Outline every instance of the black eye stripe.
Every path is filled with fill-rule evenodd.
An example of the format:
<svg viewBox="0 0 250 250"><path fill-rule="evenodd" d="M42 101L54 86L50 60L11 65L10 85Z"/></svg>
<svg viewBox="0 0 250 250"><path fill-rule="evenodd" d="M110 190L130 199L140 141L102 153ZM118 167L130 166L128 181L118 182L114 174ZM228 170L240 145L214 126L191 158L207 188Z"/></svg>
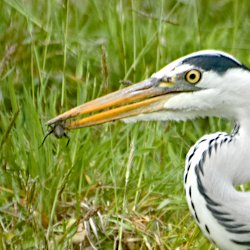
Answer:
<svg viewBox="0 0 250 250"><path fill-rule="evenodd" d="M247 70L249 70L246 66L230 58L220 54L209 55L203 54L205 55L200 55L188 57L181 62L181 64L188 64L199 68L206 71L213 71L219 74L221 74L225 73L228 69L237 68L241 68Z"/></svg>

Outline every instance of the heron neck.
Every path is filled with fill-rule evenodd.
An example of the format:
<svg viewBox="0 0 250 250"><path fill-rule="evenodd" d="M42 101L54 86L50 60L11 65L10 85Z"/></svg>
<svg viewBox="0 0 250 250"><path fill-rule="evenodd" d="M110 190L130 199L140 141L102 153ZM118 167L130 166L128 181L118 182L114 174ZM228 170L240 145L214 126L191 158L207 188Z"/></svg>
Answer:
<svg viewBox="0 0 250 250"><path fill-rule="evenodd" d="M205 162L204 171L204 186L209 189L213 192L220 192L222 196L226 195L227 193L234 194L233 190L235 190L234 186L249 183L250 181L250 154L248 149L249 147L250 136L248 132L250 128L244 124L237 124L234 129L231 135L225 135L218 140L216 145L215 141L211 150L211 154Z"/></svg>
<svg viewBox="0 0 250 250"><path fill-rule="evenodd" d="M250 135L249 130L250 132L250 121L246 120L248 121L243 121L237 124L233 132L233 139L231 143L230 142L226 150L224 151L228 151L228 157L232 159L228 163L230 168L229 169L225 169L225 171L229 172L229 177L233 185L237 185L249 183L250 181L250 154L249 149Z"/></svg>
<svg viewBox="0 0 250 250"><path fill-rule="evenodd" d="M247 127L241 125L235 128L231 135L219 132L214 134L207 135L201 138L190 150L187 156L184 183L185 183L186 195L190 210L197 220L198 224L205 234L210 238L211 236L210 232L213 232L213 238L222 249L247 249L245 248L232 248L232 241L228 242L228 246L221 238L221 234L229 239L238 241L244 244L249 244L249 237L250 227L246 229L245 222L250 222L250 192L241 192L235 189L235 185L246 183L250 181L250 166L249 162L250 156L247 151L248 145ZM240 236L239 232L243 232Z"/></svg>

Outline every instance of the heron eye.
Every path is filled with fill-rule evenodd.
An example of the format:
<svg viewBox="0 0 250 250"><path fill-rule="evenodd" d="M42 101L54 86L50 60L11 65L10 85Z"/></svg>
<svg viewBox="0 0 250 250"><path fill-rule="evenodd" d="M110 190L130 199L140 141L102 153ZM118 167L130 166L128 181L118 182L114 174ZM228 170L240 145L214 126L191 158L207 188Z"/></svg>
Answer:
<svg viewBox="0 0 250 250"><path fill-rule="evenodd" d="M186 81L190 83L191 84L195 84L199 82L201 78L201 72L197 70L191 70L187 72L186 71L185 77Z"/></svg>

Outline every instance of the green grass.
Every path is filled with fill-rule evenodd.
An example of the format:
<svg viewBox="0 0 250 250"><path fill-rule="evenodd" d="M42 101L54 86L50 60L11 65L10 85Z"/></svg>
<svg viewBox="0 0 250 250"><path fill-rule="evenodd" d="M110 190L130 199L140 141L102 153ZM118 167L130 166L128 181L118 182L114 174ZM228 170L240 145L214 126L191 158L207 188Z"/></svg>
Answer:
<svg viewBox="0 0 250 250"><path fill-rule="evenodd" d="M77 1L46 1L2 0L0 6L0 166L0 249L87 249L88 245L95 249L207 249L215 249L202 235L190 215L185 200L182 182L185 155L193 143L203 134L219 130L230 131L231 125L227 122L216 119L200 120L178 124L173 122L125 124L119 122L73 131L69 135L71 139L67 148L67 139L58 140L52 136L48 137L44 145L39 147L47 131L45 122L49 119L73 106L120 88L120 80L140 81L178 57L197 50L210 48L223 50L233 54L246 64L250 65L250 21L249 17L250 5L248 0L192 1L121 1L109 0Z"/></svg>

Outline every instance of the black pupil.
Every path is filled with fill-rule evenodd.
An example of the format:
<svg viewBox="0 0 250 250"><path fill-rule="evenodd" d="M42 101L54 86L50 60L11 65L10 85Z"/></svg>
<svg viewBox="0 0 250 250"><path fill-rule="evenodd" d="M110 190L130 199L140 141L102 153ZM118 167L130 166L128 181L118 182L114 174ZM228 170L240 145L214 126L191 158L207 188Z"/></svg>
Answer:
<svg viewBox="0 0 250 250"><path fill-rule="evenodd" d="M191 75L190 73L190 79L193 80L197 77L196 76L193 72Z"/></svg>

